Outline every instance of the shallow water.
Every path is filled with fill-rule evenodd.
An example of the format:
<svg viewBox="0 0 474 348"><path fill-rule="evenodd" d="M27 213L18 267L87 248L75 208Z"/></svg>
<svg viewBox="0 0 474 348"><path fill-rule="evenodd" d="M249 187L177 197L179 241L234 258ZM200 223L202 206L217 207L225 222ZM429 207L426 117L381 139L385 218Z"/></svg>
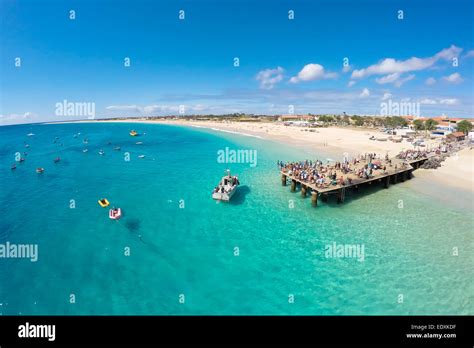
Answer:
<svg viewBox="0 0 474 348"><path fill-rule="evenodd" d="M473 209L450 204L413 188L414 180L392 186L387 190L372 188L347 197L343 205L321 202L315 210L309 201L281 186L276 160L302 159L310 156L303 151L260 139L202 129L146 124L70 124L0 127L0 242L39 244L39 257L37 263L26 259L0 259L0 314L345 314L474 314ZM231 204L217 203L210 198L211 191L228 167L239 176L241 185ZM217 163L217 151L225 148L257 150L258 165ZM354 258L326 258L324 249L332 243L364 245L364 262ZM112 205L123 208L124 216L119 222L108 219L108 211L96 203L101 197L107 197ZM28 151L25 162L10 170L16 152ZM133 128L146 135L131 138L127 133ZM35 173L35 167L45 167L43 175ZM129 152L131 160L125 161L124 152ZM61 156L61 162L54 164L52 159ZM75 303L70 303L70 294L75 294ZM458 256L452 256L455 246L459 251ZM130 256L124 255L125 248L130 248ZM106 151L104 157L98 154L99 149ZM114 151L113 146L121 146L121 151ZM294 296L294 303L289 303L290 294ZM180 303L180 294L184 294L184 303ZM403 295L403 303L398 303L399 295ZM240 256L233 256L237 246ZM81 143L86 136L90 144ZM319 152L320 160L328 156Z"/></svg>

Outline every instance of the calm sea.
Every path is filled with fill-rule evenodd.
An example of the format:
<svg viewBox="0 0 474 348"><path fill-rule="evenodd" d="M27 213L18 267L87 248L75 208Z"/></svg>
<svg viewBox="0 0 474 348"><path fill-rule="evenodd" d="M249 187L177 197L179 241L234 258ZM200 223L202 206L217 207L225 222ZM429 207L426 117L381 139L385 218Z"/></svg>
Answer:
<svg viewBox="0 0 474 348"><path fill-rule="evenodd" d="M453 206L410 188L416 179L384 189L367 189L347 198L343 206L331 201L312 209L310 201L282 186L276 166L276 160L328 158L323 152L297 149L252 137L184 127L143 124L109 123L105 124L68 124L0 127L0 243L38 244L38 260L0 257L0 313L4 315L35 314L304 314L326 315L343 314L474 314L474 259L472 210ZM231 203L215 203L210 194L227 168L239 176L241 184ZM256 150L257 163L218 163L218 150ZM326 255L326 245L357 246L363 254ZM120 221L108 219L108 208L99 207L97 200L104 197L125 213ZM27 159L14 170L9 169L19 151ZM130 137L130 129L136 129L142 136ZM35 173L37 166L46 168L43 174ZM59 155L61 162L52 162Z"/></svg>

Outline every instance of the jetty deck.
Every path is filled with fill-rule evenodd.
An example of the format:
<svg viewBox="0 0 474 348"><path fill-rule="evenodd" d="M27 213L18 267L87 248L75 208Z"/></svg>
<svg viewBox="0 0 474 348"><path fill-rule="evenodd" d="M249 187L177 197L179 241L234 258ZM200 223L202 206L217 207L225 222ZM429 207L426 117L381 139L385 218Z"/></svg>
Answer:
<svg viewBox="0 0 474 348"><path fill-rule="evenodd" d="M295 193L298 185L301 189L301 195L304 199L309 193L311 196L311 202L313 206L317 206L318 198L320 198L323 202L327 201L329 195L335 195L337 198L337 203L343 203L345 200L345 195L347 188L357 192L360 187L366 185L373 185L381 182L384 188L388 188L391 184L395 184L411 179L413 171L419 168L429 157L423 157L412 160L404 160L396 158L391 158L391 164L386 166L386 171L376 170L372 176L367 179L359 177L351 172L347 174L342 174L336 171L338 175L342 175L346 178L344 185L336 184L331 184L327 186L317 185L314 183L310 183L294 176L283 170L281 172L282 185L286 186L289 180L291 184L290 191ZM364 166L369 162L362 162L357 165L355 169L359 169ZM352 180L348 184L348 179Z"/></svg>

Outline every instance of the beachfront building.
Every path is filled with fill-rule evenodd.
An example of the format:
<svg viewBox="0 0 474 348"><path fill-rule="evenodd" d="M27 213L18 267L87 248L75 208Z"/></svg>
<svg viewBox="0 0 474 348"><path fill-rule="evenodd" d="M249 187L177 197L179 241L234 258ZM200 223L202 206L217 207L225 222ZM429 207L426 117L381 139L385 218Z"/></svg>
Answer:
<svg viewBox="0 0 474 348"><path fill-rule="evenodd" d="M447 137L448 140L453 141L461 141L465 140L466 136L463 132L456 132L449 134Z"/></svg>
<svg viewBox="0 0 474 348"><path fill-rule="evenodd" d="M393 135L395 135L403 137L408 137L415 136L416 133L412 128L408 127L404 127L406 128L398 129L394 129L392 132Z"/></svg>
<svg viewBox="0 0 474 348"><path fill-rule="evenodd" d="M445 137L457 131L457 124L462 121L465 120L469 121L474 127L474 119L466 118L455 118L442 115L443 116L431 117L423 117L405 116L402 117L407 120L410 128L414 129L414 125L413 123L416 119L424 122L429 119L437 122L436 128L432 132L431 130L431 135L441 137Z"/></svg>

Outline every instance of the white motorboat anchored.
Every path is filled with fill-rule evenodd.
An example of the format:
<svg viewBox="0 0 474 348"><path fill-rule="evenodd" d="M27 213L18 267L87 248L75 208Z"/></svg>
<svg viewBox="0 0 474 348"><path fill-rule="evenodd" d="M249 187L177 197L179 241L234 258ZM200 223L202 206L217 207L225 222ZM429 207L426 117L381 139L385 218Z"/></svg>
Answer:
<svg viewBox="0 0 474 348"><path fill-rule="evenodd" d="M232 176L229 169L227 171L227 175L223 176L219 184L215 188L212 193L212 198L216 200L226 201L230 201L236 190L238 185L240 184L239 180L237 176Z"/></svg>

